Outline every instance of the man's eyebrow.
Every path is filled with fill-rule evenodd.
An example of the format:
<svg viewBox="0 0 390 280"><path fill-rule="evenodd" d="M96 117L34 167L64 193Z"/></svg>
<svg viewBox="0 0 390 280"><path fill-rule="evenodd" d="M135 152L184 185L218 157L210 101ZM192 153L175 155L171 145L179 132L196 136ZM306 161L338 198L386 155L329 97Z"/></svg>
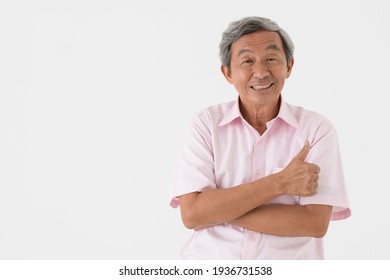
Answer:
<svg viewBox="0 0 390 280"><path fill-rule="evenodd" d="M281 51L281 50L277 45L273 44L268 46L267 46L266 50L274 50L282 52Z"/></svg>
<svg viewBox="0 0 390 280"><path fill-rule="evenodd" d="M238 54L237 56L239 56L243 54L244 53L249 52L253 53L253 51L249 49L241 49Z"/></svg>

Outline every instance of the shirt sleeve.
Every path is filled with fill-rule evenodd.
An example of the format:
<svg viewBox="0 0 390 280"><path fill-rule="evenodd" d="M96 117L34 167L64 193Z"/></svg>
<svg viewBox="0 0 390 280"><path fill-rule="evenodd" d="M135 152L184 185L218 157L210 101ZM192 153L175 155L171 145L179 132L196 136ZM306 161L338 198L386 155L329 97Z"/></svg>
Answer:
<svg viewBox="0 0 390 280"><path fill-rule="evenodd" d="M170 186L170 191L172 199L170 205L175 208L179 206L179 196L193 192L201 192L209 189L216 188L214 169L213 153L210 120L204 112L203 114L195 116L190 123L185 138L184 144L178 156L175 164L174 171Z"/></svg>
<svg viewBox="0 0 390 280"><path fill-rule="evenodd" d="M331 220L347 219L351 214L346 189L344 176L340 153L337 135L336 131L332 125L328 122L324 122L316 131L309 154L308 155L306 161L317 164L320 168L319 185L318 190L316 195L309 197L300 197L300 205L315 204L333 205L333 209L331 217Z"/></svg>

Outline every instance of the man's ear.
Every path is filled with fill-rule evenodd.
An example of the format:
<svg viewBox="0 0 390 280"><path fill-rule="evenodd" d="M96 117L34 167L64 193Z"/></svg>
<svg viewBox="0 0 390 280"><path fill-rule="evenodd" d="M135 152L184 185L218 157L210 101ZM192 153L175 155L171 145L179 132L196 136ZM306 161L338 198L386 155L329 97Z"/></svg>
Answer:
<svg viewBox="0 0 390 280"><path fill-rule="evenodd" d="M287 73L286 78L289 78L291 74L294 63L294 58L292 57L289 62L287 66Z"/></svg>
<svg viewBox="0 0 390 280"><path fill-rule="evenodd" d="M221 71L226 79L230 84L234 84L233 83L231 75L231 72L229 68L225 65L222 65L221 67Z"/></svg>

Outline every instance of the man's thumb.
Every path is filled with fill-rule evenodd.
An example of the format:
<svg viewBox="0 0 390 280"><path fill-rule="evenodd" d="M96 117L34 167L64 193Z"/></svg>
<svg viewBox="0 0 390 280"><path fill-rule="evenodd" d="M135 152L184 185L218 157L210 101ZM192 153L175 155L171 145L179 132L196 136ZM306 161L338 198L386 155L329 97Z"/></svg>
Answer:
<svg viewBox="0 0 390 280"><path fill-rule="evenodd" d="M306 158L310 150L310 145L308 140L305 140L305 143L303 147L299 153L295 156L295 160L296 159L304 161Z"/></svg>

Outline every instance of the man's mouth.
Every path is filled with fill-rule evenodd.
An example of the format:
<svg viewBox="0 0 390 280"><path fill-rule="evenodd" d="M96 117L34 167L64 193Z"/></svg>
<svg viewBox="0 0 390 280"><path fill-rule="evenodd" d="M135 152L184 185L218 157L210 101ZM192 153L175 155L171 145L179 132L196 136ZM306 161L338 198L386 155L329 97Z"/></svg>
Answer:
<svg viewBox="0 0 390 280"><path fill-rule="evenodd" d="M269 83L271 84L263 85L256 85L250 86L252 89L257 90L267 89L271 87L273 84L274 83Z"/></svg>

